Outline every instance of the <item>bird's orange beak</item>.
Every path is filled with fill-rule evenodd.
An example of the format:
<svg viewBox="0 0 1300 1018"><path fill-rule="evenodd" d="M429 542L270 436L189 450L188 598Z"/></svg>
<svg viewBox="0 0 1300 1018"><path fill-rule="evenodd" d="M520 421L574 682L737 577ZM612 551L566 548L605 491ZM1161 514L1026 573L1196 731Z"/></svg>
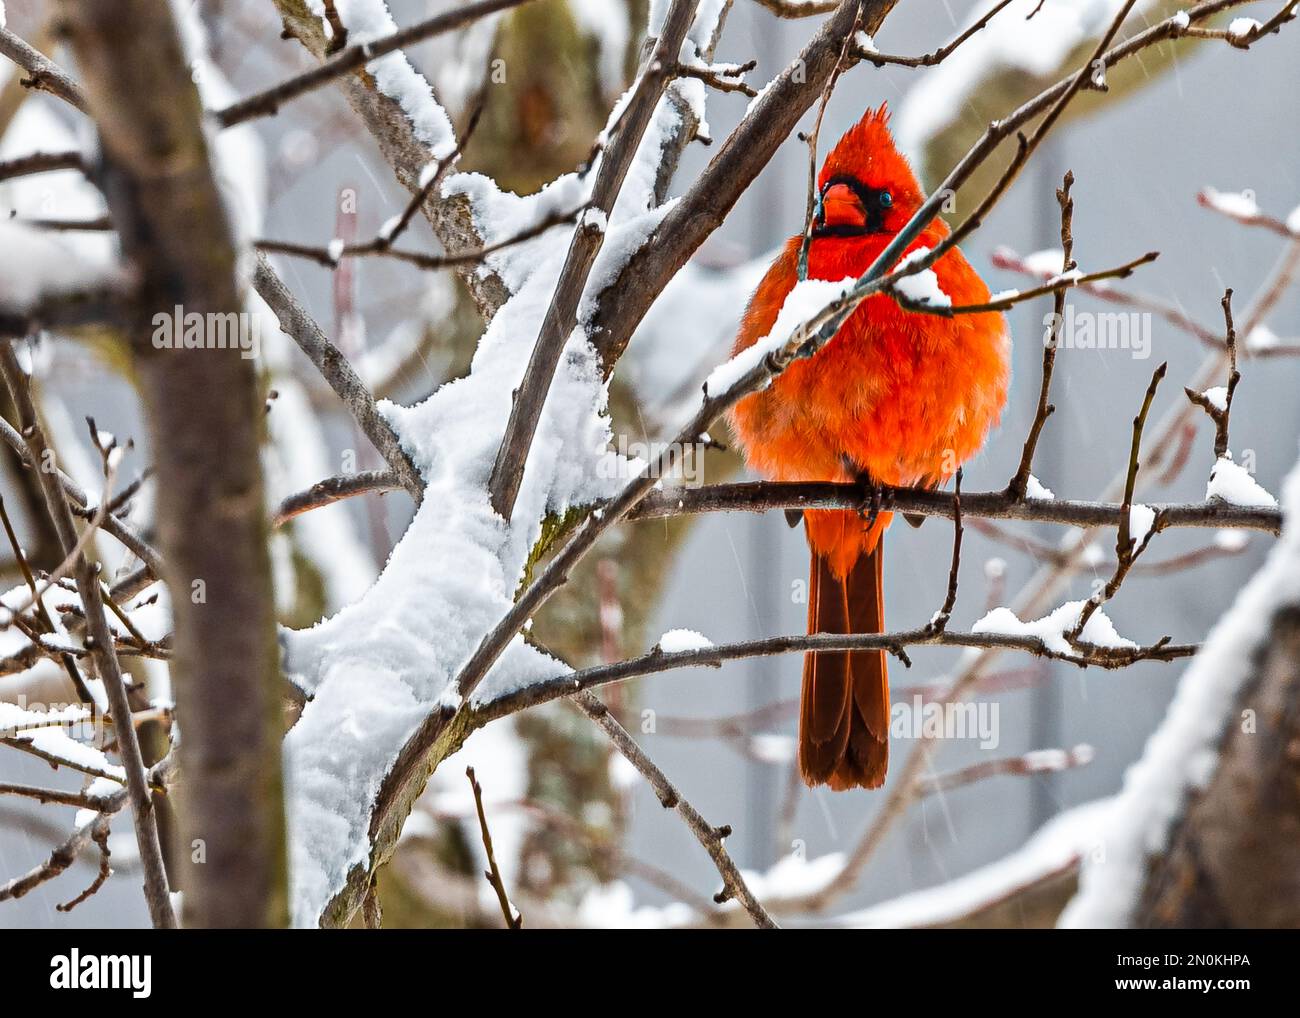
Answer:
<svg viewBox="0 0 1300 1018"><path fill-rule="evenodd" d="M822 223L827 227L845 226L849 227L862 228L866 226L866 212L858 196L851 187L843 183L837 183L826 189L822 196Z"/></svg>

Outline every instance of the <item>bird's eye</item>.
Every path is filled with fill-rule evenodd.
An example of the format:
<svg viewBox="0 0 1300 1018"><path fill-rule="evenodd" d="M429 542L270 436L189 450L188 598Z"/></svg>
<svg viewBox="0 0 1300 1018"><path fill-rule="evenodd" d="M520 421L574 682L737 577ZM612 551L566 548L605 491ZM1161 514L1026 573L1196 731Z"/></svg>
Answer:
<svg viewBox="0 0 1300 1018"><path fill-rule="evenodd" d="M882 208L891 208L893 204L892 194L888 191L882 191L879 195L879 203Z"/></svg>

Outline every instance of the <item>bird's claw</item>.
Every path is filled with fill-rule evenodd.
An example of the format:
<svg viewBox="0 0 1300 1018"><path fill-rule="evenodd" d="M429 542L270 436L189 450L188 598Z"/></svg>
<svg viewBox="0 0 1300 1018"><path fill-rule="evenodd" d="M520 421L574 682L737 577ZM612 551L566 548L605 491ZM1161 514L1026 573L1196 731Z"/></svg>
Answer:
<svg viewBox="0 0 1300 1018"><path fill-rule="evenodd" d="M888 500L884 486L875 481L866 474L861 474L856 481L864 490L864 497L859 503L857 509L859 517L866 521L868 529L874 526L881 512L888 507Z"/></svg>

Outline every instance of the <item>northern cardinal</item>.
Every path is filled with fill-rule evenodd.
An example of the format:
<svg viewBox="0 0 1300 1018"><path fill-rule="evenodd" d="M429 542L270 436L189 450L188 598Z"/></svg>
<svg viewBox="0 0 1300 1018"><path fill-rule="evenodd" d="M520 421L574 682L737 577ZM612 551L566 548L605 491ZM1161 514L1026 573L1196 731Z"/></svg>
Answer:
<svg viewBox="0 0 1300 1018"><path fill-rule="evenodd" d="M905 311L891 295L876 294L863 301L828 343L812 357L795 361L766 388L739 401L730 413L731 426L752 470L773 480L858 482L867 485L939 487L980 448L1001 415L1008 388L1010 343L1003 316L992 312L947 317ZM807 278L835 281L863 274L924 201L920 185L889 134L887 106L866 113L827 156L818 179L819 192L807 258ZM806 783L839 789L882 786L888 763L889 695L884 651L808 652L804 659L799 732L799 767ZM808 602L808 633L858 634L884 632L881 537L891 520L890 512L819 510L803 513L811 560ZM788 240L749 302L733 348L737 353L770 333L783 304L797 282L802 235ZM955 306L987 302L989 289L955 247L932 266L939 287ZM937 217L907 249L934 248L950 231Z"/></svg>

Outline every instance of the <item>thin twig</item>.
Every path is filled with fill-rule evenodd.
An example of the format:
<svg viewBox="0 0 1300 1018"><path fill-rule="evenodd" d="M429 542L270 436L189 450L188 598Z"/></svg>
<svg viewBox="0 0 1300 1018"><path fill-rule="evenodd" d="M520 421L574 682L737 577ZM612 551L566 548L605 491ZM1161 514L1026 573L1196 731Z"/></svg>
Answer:
<svg viewBox="0 0 1300 1018"><path fill-rule="evenodd" d="M754 0L760 5L778 17L784 19L799 19L829 13L839 7L839 0Z"/></svg>
<svg viewBox="0 0 1300 1018"><path fill-rule="evenodd" d="M581 210L549 213L532 226L499 241L474 249L461 251L453 254L433 255L394 248L381 238L361 243L347 244L333 252L330 248L285 241L260 240L254 245L262 252L309 259L327 268L336 268L342 258L376 256L393 258L413 265L423 270L438 270L458 267L481 261L490 255L536 238L553 227L573 222Z"/></svg>
<svg viewBox="0 0 1300 1018"><path fill-rule="evenodd" d="M1086 600L1077 621L1066 635L1067 640L1073 642L1079 639L1091 618L1102 604L1112 599L1118 591L1137 558L1145 551L1156 531L1153 525L1138 541L1131 535L1132 509L1138 471L1143 430L1157 390L1167 371L1167 363L1162 363L1153 373L1139 412L1134 418L1126 485L1116 539L1116 568L1106 586Z"/></svg>
<svg viewBox="0 0 1300 1018"><path fill-rule="evenodd" d="M258 117L272 115L285 103L340 77L362 69L373 60L444 33L454 31L484 17L532 1L528 0L478 0L369 42L353 44L339 51L314 68L230 105L214 114L216 120L225 129Z"/></svg>
<svg viewBox="0 0 1300 1018"><path fill-rule="evenodd" d="M102 520L100 527L103 531L116 539L144 564L154 579L160 578L162 574L162 559L160 553L155 549L128 525L111 513ZM59 482L70 501L70 510L77 516L83 519L93 518L98 509L91 504L86 492L69 476L60 469L55 472ZM0 436L19 457L27 468L39 472L43 469L43 465L33 458L21 434L4 419L0 417Z"/></svg>
<svg viewBox="0 0 1300 1018"><path fill-rule="evenodd" d="M1037 409L1026 439L1018 468L1008 485L1007 492L1018 499L1024 498L1032 471L1033 460L1039 438L1047 419L1056 410L1050 401L1050 389L1056 353L1065 305L1066 291L1056 290L1051 330L1044 343L1040 391ZM1063 250L1062 276L1075 268L1073 257L1072 219L1074 206L1070 193L1074 179L1072 171L1066 171L1062 187L1055 192L1061 212L1060 236Z"/></svg>
<svg viewBox="0 0 1300 1018"><path fill-rule="evenodd" d="M80 170L84 173L86 168L84 158L80 151L65 151L63 152L38 152L12 159L0 161L0 181L35 174L61 170L74 169Z"/></svg>
<svg viewBox="0 0 1300 1018"><path fill-rule="evenodd" d="M92 823L90 837L99 849L99 863L96 876L88 887L68 902L56 904L56 910L61 913L70 912L97 892L107 880L112 873L110 861L111 853L108 842L110 832L107 823Z"/></svg>
<svg viewBox="0 0 1300 1018"><path fill-rule="evenodd" d="M895 290L890 293L906 310L949 318L964 315L1007 311L1019 304L1049 294L1061 297L1071 288L1115 278L1127 278L1136 268L1156 260L1160 253L1152 251L1137 257L1119 266L1086 274L1063 273L1049 278L1047 282L1031 289L1016 292L980 303L955 306L929 303L908 298Z"/></svg>
<svg viewBox="0 0 1300 1018"><path fill-rule="evenodd" d="M492 841L482 800L482 790L472 766L467 766L466 774L472 789L483 843L488 863L488 867L484 875L496 893L507 928L512 929L522 929L523 917L511 906L495 857Z"/></svg>
<svg viewBox="0 0 1300 1018"><path fill-rule="evenodd" d="M945 599L940 609L928 624L928 628L938 632L944 631L950 619L956 603L963 534L963 527L961 497L961 485L963 470L959 467L954 477L953 514L954 532L951 562Z"/></svg>
<svg viewBox="0 0 1300 1018"><path fill-rule="evenodd" d="M1179 329L1193 336L1210 348L1221 348L1222 341L1215 332L1195 321L1178 306L1151 295L1118 290L1108 285L1100 285L1079 279L1075 285L1090 295L1110 303L1137 308L1151 313ZM991 261L995 267L1047 280L1053 278L1053 274L1032 268L1024 259L1008 248L1001 247L992 252Z"/></svg>
<svg viewBox="0 0 1300 1018"><path fill-rule="evenodd" d="M1237 366L1237 338L1233 318L1231 303L1233 291L1230 287L1225 293L1221 303L1225 319L1225 345L1229 360L1228 376L1221 407L1205 393L1188 388L1184 390L1189 400L1206 412L1215 425L1214 451L1216 460L1224 458L1228 453L1230 416L1234 395L1241 376Z"/></svg>
<svg viewBox="0 0 1300 1018"><path fill-rule="evenodd" d="M601 728L623 755L648 781L664 808L675 810L685 821L713 861L723 880L723 890L714 896L715 903L722 904L733 899L739 901L758 928L776 929L776 924L754 896L725 848L725 840L732 832L729 826L712 827L681 794L661 770L653 763L599 699L589 692L583 691L572 696L573 701L583 713Z"/></svg>
<svg viewBox="0 0 1300 1018"><path fill-rule="evenodd" d="M1261 227L1283 237L1291 239L1300 239L1300 234L1291 228L1287 222L1256 209L1252 212L1240 211L1216 201L1214 195L1207 189L1198 193L1197 198L1198 204L1243 225Z"/></svg>
<svg viewBox="0 0 1300 1018"><path fill-rule="evenodd" d="M307 490L290 496L283 500L273 516L272 523L273 527L279 528L295 517L307 512L330 505L345 499L372 492L385 493L402 487L393 471L363 471L357 473L336 475L318 482Z"/></svg>
<svg viewBox="0 0 1300 1018"><path fill-rule="evenodd" d="M967 40L980 31L1004 8L1010 4L1013 0L1000 0L993 7L952 41L936 50L918 57L912 57L883 54L878 51L859 46L856 51L859 59L872 63L879 67L886 65L892 65L910 67L932 67L942 62Z"/></svg>
<svg viewBox="0 0 1300 1018"><path fill-rule="evenodd" d="M78 792L68 792L60 790L14 783L0 782L0 795L15 795L34 799L43 804L54 804L74 807L80 809L92 809L97 811L100 807L99 800Z"/></svg>
<svg viewBox="0 0 1300 1018"><path fill-rule="evenodd" d="M79 827L42 862L26 873L0 885L0 902L20 898L38 886L56 877L73 865L88 844L106 834L113 815L120 811L130 800L129 791L124 788L98 800L97 807L100 811L94 819ZM174 759L169 755L149 770L148 779L151 785L158 783L167 784L174 771Z"/></svg>
<svg viewBox="0 0 1300 1018"><path fill-rule="evenodd" d="M925 796L949 791L997 776L1029 776L1047 773L1055 773L1084 766L1090 763L1094 756L1093 748L1085 743L1068 749L1034 751L1018 756L979 762L963 768L929 777L922 783L919 794Z"/></svg>
<svg viewBox="0 0 1300 1018"><path fill-rule="evenodd" d="M855 38L861 24L861 10L859 9L852 27L846 35L838 58L830 75L821 91L817 112L812 131L803 137L808 151L808 172L804 229L797 262L797 277L801 282L807 278L809 253L817 216L818 149L820 132L829 99L849 61Z"/></svg>
<svg viewBox="0 0 1300 1018"><path fill-rule="evenodd" d="M156 818L137 735L130 721L131 711L125 686L99 588L98 567L92 565L80 555L76 567L77 588L87 617L87 644L108 697L120 757L125 768L138 846L145 874L145 896L155 928L174 928L176 921L170 898L156 823ZM0 343L0 362L33 462L44 462L48 449L25 376L10 343ZM65 491L55 474L39 470L38 475L48 511L65 552L70 553L77 543L75 527Z"/></svg>
<svg viewBox="0 0 1300 1018"><path fill-rule="evenodd" d="M86 112L86 100L80 86L56 64L7 28L0 28L0 55L6 56L28 72L29 77L21 79L20 84L27 88L47 92L60 98L82 112Z"/></svg>
<svg viewBox="0 0 1300 1018"><path fill-rule="evenodd" d="M258 254L253 286L279 319L282 330L294 340L342 400L364 433L418 505L423 497L424 486L420 475L391 426L378 410L372 395L341 351L336 347L278 276L264 255Z"/></svg>

